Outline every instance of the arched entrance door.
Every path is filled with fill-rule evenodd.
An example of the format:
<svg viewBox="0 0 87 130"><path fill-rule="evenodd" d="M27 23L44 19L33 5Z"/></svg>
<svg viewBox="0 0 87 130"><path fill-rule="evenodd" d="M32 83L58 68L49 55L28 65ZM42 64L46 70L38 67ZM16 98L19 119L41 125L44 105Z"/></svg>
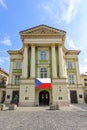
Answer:
<svg viewBox="0 0 87 130"><path fill-rule="evenodd" d="M39 105L49 105L49 92L44 90L45 91L41 91L39 94Z"/></svg>

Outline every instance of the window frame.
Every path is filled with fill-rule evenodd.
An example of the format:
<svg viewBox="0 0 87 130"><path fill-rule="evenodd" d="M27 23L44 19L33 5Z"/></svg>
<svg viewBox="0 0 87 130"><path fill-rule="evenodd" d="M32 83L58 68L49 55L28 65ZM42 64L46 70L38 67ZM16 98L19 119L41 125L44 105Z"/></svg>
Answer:
<svg viewBox="0 0 87 130"><path fill-rule="evenodd" d="M46 72L48 72L46 67L41 67L40 70L40 78L47 78L48 77L48 73Z"/></svg>
<svg viewBox="0 0 87 130"><path fill-rule="evenodd" d="M47 60L47 51L43 50L41 51L40 52L40 60Z"/></svg>
<svg viewBox="0 0 87 130"><path fill-rule="evenodd" d="M67 61L67 67L68 69L72 69L73 67L73 62L71 61Z"/></svg>
<svg viewBox="0 0 87 130"><path fill-rule="evenodd" d="M15 75L15 85L19 85L20 83L20 75Z"/></svg>
<svg viewBox="0 0 87 130"><path fill-rule="evenodd" d="M75 83L75 79L73 74L70 74L69 77L69 83L70 85L74 85Z"/></svg>
<svg viewBox="0 0 87 130"><path fill-rule="evenodd" d="M15 65L15 69L21 69L21 62L19 61L17 61Z"/></svg>

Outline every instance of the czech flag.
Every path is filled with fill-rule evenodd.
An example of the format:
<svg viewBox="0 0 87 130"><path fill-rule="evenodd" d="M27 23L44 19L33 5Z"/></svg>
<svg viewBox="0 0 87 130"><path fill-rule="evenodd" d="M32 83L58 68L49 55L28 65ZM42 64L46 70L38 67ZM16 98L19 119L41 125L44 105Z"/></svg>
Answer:
<svg viewBox="0 0 87 130"><path fill-rule="evenodd" d="M41 88L39 89L46 88L48 89L51 88L51 79L49 78L37 78L36 81L36 88Z"/></svg>

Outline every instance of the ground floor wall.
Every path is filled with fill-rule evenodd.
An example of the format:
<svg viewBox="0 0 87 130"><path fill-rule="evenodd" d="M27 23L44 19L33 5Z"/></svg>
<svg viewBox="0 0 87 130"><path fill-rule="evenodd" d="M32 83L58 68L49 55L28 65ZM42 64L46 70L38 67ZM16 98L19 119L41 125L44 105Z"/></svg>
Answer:
<svg viewBox="0 0 87 130"><path fill-rule="evenodd" d="M13 103L11 102L15 99L15 95L17 98L18 95L18 104L21 106L32 106L37 105L35 106L41 105L41 103L44 105L43 103L47 103L48 105L53 104L58 104L63 106L68 105L71 103L84 103L84 91L85 91L87 95L87 91L85 90L80 86L76 87L78 86L70 86L68 85L66 80L65 79L63 80L53 80L52 83L52 88L48 89L44 88L46 89L37 89L35 86L35 81L34 79L30 80L31 79L27 80L23 79L19 87L15 86L14 87L10 86L7 87L6 90L5 103ZM2 93L0 90L0 99L1 101L1 97ZM41 97L41 101L40 99ZM17 96L16 95L17 93ZM46 101L43 101L44 100Z"/></svg>
<svg viewBox="0 0 87 130"><path fill-rule="evenodd" d="M20 87L20 91L19 96L20 94L19 99L19 105L22 106L34 106L35 102L35 85L33 84L29 85L25 86L27 85L21 85Z"/></svg>
<svg viewBox="0 0 87 130"><path fill-rule="evenodd" d="M53 104L58 104L62 106L69 105L70 103L68 99L68 91L67 86L68 88L67 80L65 79L61 79L59 80L53 80L52 87L53 100Z"/></svg>
<svg viewBox="0 0 87 130"><path fill-rule="evenodd" d="M34 106L35 104L35 79L22 79L21 82L20 86L19 99L19 105L22 106Z"/></svg>

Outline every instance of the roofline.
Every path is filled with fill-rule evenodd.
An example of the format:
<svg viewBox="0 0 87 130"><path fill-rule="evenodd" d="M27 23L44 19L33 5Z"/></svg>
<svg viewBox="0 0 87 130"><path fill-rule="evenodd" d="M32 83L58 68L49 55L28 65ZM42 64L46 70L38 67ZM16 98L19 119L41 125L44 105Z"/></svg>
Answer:
<svg viewBox="0 0 87 130"><path fill-rule="evenodd" d="M23 33L23 32L37 28L41 26L45 26L52 29L59 31L61 31L65 33L67 32L62 30L61 30L54 27L53 27L43 24L39 25L38 25L31 28L27 29L24 30L19 32L19 33Z"/></svg>
<svg viewBox="0 0 87 130"><path fill-rule="evenodd" d="M68 54L75 54L76 51L76 55L77 53L79 55L81 51L82 50L67 50L66 52L66 56Z"/></svg>
<svg viewBox="0 0 87 130"><path fill-rule="evenodd" d="M8 77L9 75L5 70L0 67L0 71L7 75Z"/></svg>
<svg viewBox="0 0 87 130"><path fill-rule="evenodd" d="M23 50L23 46L20 50L10 50L6 51L9 53L7 54L22 54Z"/></svg>

